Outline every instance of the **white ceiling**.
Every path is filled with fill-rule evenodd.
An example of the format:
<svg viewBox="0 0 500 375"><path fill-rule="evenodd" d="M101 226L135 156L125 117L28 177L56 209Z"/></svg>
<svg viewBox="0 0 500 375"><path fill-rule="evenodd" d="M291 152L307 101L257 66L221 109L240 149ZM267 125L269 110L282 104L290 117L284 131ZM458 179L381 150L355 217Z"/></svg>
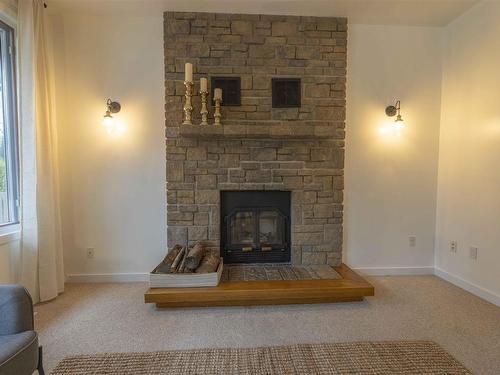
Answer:
<svg viewBox="0 0 500 375"><path fill-rule="evenodd" d="M444 26L462 14L480 0L47 0L51 12L88 12L96 14L113 14L117 15L126 13L140 15L160 14L164 11L189 11L264 14L302 15L317 16L339 16L348 17L350 23L361 24L424 26Z"/></svg>

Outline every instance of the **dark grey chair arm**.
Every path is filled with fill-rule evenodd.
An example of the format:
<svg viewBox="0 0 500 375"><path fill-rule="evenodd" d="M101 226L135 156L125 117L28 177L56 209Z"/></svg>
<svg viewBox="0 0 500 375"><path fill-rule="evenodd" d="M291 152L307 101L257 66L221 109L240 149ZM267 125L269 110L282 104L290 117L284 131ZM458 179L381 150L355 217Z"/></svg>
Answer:
<svg viewBox="0 0 500 375"><path fill-rule="evenodd" d="M27 290L22 285L0 285L0 335L5 335L14 334L35 329L34 328L33 305L31 297Z"/></svg>

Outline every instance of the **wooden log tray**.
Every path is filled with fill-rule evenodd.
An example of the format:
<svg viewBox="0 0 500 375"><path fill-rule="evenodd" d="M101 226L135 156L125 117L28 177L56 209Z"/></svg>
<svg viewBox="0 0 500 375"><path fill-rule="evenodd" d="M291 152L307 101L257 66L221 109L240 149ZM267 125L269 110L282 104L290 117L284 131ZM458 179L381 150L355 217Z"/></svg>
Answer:
<svg viewBox="0 0 500 375"><path fill-rule="evenodd" d="M223 270L223 260L222 257L216 272L208 273L173 273L169 274L163 273L156 273L156 267L150 274L150 288L180 288L203 287L214 287L219 285Z"/></svg>

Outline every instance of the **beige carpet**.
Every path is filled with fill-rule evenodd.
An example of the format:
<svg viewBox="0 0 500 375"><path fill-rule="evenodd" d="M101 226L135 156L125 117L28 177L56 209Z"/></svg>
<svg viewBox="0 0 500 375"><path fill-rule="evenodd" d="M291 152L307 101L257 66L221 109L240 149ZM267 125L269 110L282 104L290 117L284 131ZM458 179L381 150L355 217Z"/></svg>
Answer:
<svg viewBox="0 0 500 375"><path fill-rule="evenodd" d="M289 346L233 349L210 349L145 353L122 353L80 356L67 358L60 363L52 375L86 375L97 374L120 375L158 375L162 374L177 375L190 375L197 374L212 375L227 374L250 375L263 375L272 374L276 375L295 374L311 375L320 374L472 374L443 349L433 342L419 341L415 342L377 342L300 345Z"/></svg>
<svg viewBox="0 0 500 375"><path fill-rule="evenodd" d="M48 374L64 357L94 353L131 352L148 352L208 348L236 348L291 345L313 343L419 340L434 341L476 375L500 375L500 308L484 301L434 276L405 276L400 277L371 277L367 280L375 286L375 296L363 302L307 305L244 307L191 308L163 310L144 304L145 283L111 284L68 284L64 293L53 301L35 307L36 312L35 325L44 348L44 363Z"/></svg>
<svg viewBox="0 0 500 375"><path fill-rule="evenodd" d="M250 265L224 265L222 281L247 281L270 280L300 280L323 279L338 279L342 277L329 265L307 266L282 265L262 264L252 264Z"/></svg>

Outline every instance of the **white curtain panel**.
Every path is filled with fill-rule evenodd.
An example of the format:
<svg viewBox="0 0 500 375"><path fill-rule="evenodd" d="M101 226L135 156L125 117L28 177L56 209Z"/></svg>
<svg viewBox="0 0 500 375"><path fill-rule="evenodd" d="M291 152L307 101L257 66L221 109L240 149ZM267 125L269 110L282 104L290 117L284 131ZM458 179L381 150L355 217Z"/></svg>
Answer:
<svg viewBox="0 0 500 375"><path fill-rule="evenodd" d="M21 156L22 229L22 264L21 279L32 295L35 301L49 301L64 290L64 277L59 196L59 184L57 138L52 56L47 37L44 5L42 0L18 0L18 46L19 56Z"/></svg>

